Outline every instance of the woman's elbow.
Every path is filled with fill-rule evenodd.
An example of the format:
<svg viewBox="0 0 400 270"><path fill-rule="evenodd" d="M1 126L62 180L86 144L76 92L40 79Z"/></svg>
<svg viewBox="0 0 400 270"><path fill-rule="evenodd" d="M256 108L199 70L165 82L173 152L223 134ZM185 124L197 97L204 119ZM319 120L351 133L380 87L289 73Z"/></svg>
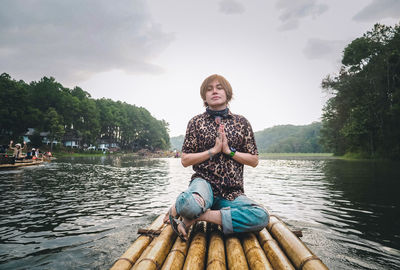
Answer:
<svg viewBox="0 0 400 270"><path fill-rule="evenodd" d="M185 166L185 168L189 166L189 164L185 162L183 161L185 160L181 160L181 162L183 166L184 168Z"/></svg>
<svg viewBox="0 0 400 270"><path fill-rule="evenodd" d="M182 154L181 159L181 163L183 166L184 167L188 167L190 165L185 154Z"/></svg>
<svg viewBox="0 0 400 270"><path fill-rule="evenodd" d="M257 167L258 163L259 163L258 156L256 156L256 157L252 162L251 166L254 168Z"/></svg>

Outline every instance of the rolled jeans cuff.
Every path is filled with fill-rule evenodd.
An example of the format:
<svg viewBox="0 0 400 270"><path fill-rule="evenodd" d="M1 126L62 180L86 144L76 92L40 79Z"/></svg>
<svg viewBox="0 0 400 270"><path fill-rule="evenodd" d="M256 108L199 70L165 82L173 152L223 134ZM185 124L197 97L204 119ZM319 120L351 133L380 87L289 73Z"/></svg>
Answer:
<svg viewBox="0 0 400 270"><path fill-rule="evenodd" d="M232 222L231 211L230 207L226 207L228 208L224 208L220 209L221 215L222 225L223 233L226 234L232 234L233 232L233 226Z"/></svg>

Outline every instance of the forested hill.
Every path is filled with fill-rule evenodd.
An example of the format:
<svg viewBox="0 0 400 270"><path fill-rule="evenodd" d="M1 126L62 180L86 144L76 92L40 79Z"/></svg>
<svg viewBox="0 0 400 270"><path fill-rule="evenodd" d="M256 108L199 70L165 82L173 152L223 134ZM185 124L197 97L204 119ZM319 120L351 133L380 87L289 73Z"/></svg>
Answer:
<svg viewBox="0 0 400 270"><path fill-rule="evenodd" d="M172 150L176 150L181 151L183 143L184 137L184 135L179 135L181 136L171 137L170 140L171 148Z"/></svg>
<svg viewBox="0 0 400 270"><path fill-rule="evenodd" d="M152 149L169 149L168 123L163 120L156 120L147 109L119 101L114 101L110 99L92 99L89 93L78 87L71 89L65 87L53 78L44 77L39 81L35 81L28 84L21 80L17 81L12 79L8 74L4 73L0 75L0 144L8 144L10 140L19 140L30 128L34 128L37 134L41 132L48 132L47 138L53 141L62 141L69 137L73 137L80 140L80 145L96 144L102 141L116 144L124 150L132 150L145 148ZM40 136L39 139L36 144L41 144Z"/></svg>
<svg viewBox="0 0 400 270"><path fill-rule="evenodd" d="M319 142L320 130L323 125L319 122L315 122L311 124L299 126L291 125L280 125L265 129L261 131L255 132L255 138L259 152L270 153L320 153L325 152Z"/></svg>
<svg viewBox="0 0 400 270"><path fill-rule="evenodd" d="M265 129L261 131L255 132L255 138L259 152L274 153L319 153L324 152L321 145L319 143L319 138L321 126L322 126L320 122L316 122L309 125L298 126L292 125L280 125ZM185 136L181 135L176 137L171 137L171 145L172 149L181 150L184 138Z"/></svg>

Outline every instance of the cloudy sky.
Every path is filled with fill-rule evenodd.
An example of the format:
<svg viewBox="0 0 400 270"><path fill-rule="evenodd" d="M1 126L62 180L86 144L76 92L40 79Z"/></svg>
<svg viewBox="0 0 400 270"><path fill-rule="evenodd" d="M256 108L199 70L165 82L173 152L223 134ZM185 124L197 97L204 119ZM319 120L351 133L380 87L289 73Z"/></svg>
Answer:
<svg viewBox="0 0 400 270"><path fill-rule="evenodd" d="M372 28L377 22L392 26L400 21L400 0L339 0L333 1L311 0L146 0L121 0L117 1L83 0L56 1L52 0L2 0L0 12L0 73L5 72L17 80L36 81L45 76L53 76L66 87L79 86L91 94L93 98L111 98L147 108L155 117L170 122L170 136L184 134L188 120L204 110L198 90L204 78L215 73L225 76L233 86L234 98L230 106L233 112L247 116L255 131L280 124L307 124L319 120L327 95L321 89L320 85L323 78L338 71L343 49L350 42Z"/></svg>

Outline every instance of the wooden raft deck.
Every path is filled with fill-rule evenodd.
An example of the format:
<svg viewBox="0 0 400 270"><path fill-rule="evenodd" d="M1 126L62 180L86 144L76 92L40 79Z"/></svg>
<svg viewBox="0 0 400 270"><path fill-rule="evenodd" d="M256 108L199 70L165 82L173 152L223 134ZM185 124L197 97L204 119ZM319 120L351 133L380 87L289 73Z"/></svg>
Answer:
<svg viewBox="0 0 400 270"><path fill-rule="evenodd" d="M224 236L216 225L199 222L192 227L193 229L190 233L189 241L183 242L173 231L170 225L166 225L162 223L164 215L160 215L147 229L152 230L161 230L159 236L141 235L113 265L110 270L144 269L178 269L193 270L214 269L254 270L265 269L302 269L307 270L328 269L326 265L306 247L304 243L279 219L271 214L269 226L258 233L248 233Z"/></svg>

